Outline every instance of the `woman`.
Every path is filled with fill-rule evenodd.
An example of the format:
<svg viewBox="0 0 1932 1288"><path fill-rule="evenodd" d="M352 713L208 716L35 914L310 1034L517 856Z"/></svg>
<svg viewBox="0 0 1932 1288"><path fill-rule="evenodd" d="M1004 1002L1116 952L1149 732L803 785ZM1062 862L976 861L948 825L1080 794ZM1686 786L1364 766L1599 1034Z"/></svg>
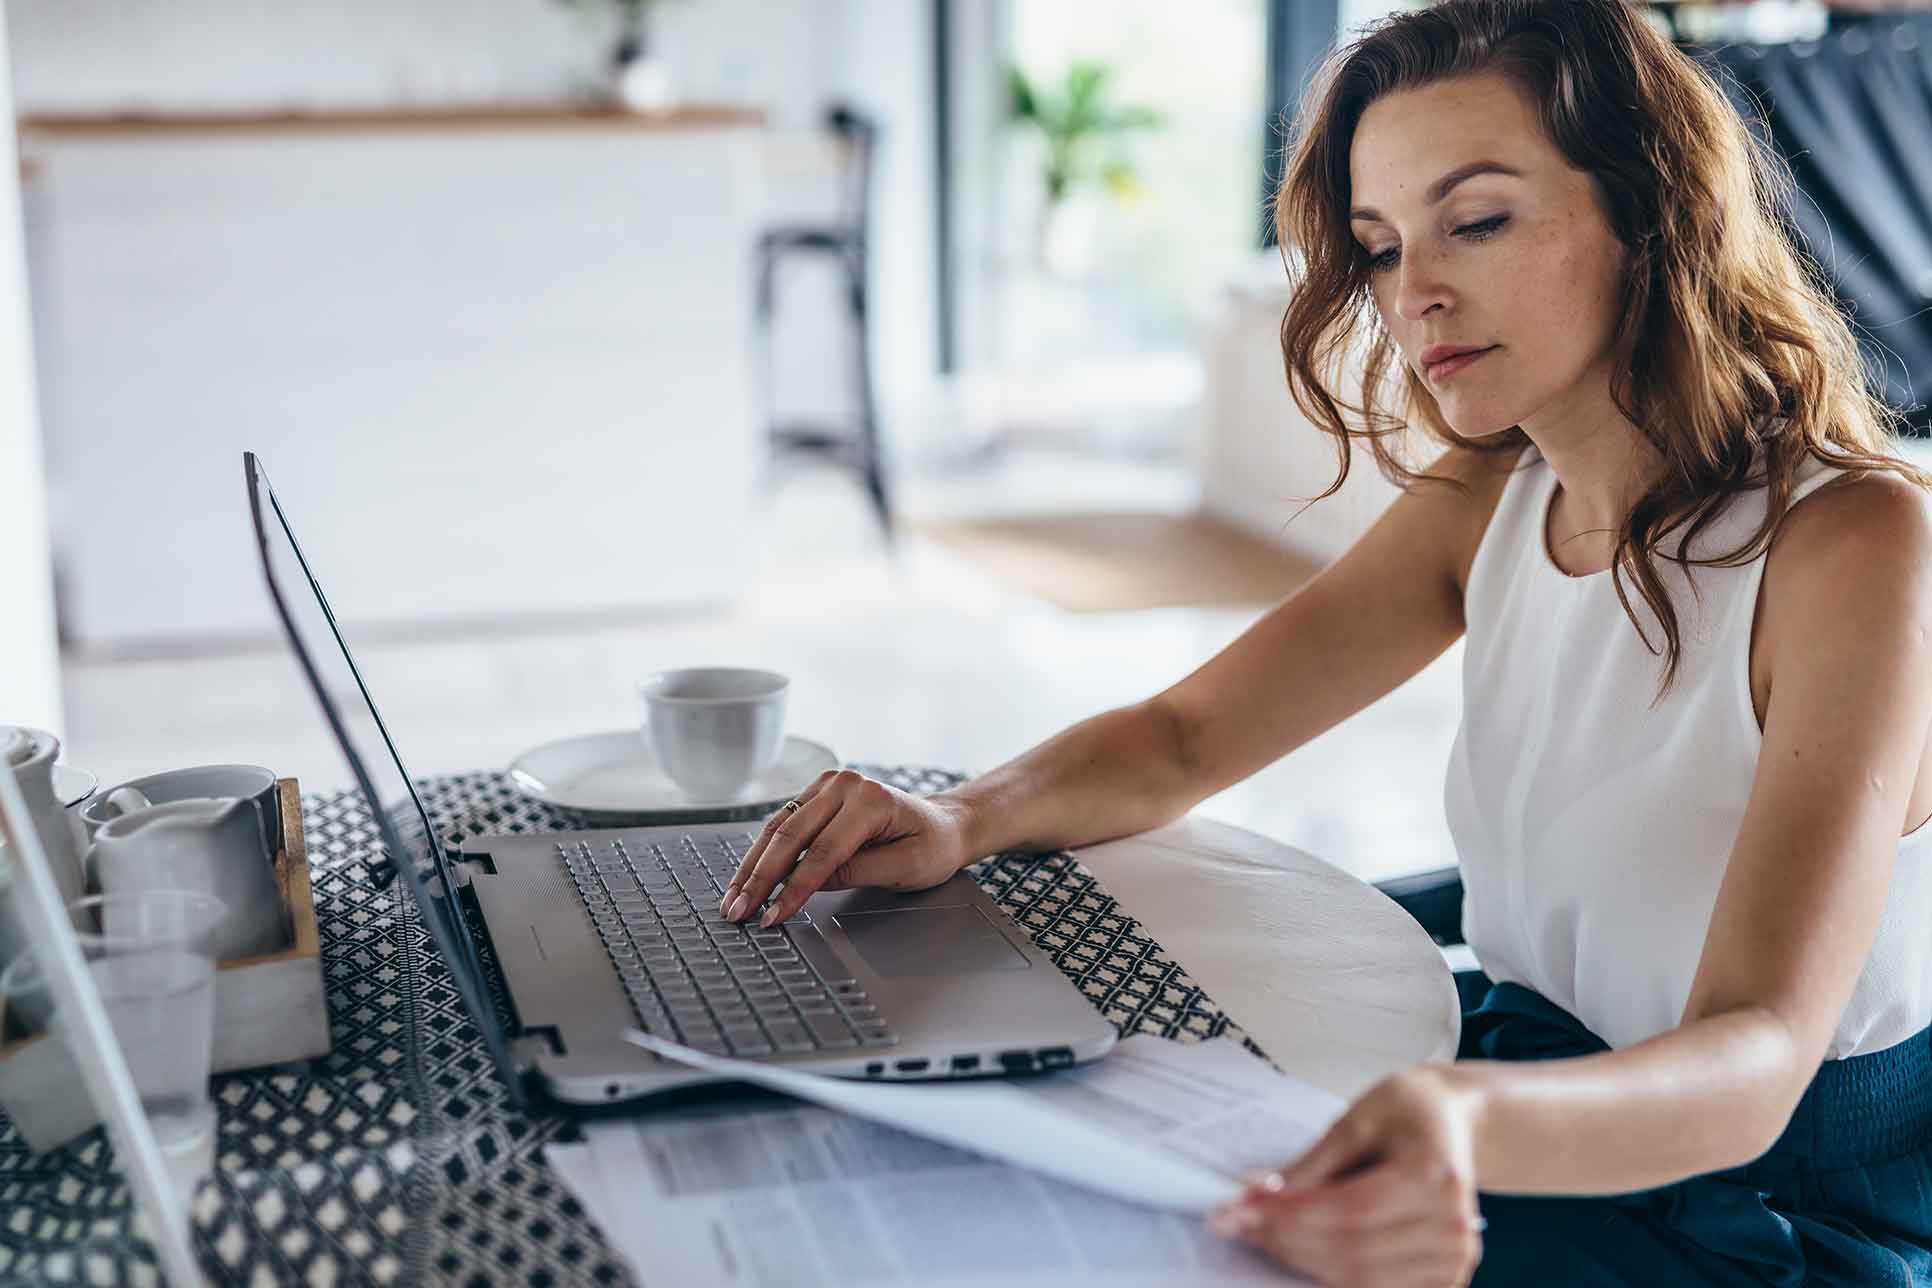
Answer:
<svg viewBox="0 0 1932 1288"><path fill-rule="evenodd" d="M1362 437L1406 490L1351 551L1196 672L1142 704L1094 717L960 788L917 800L850 772L830 773L765 827L724 899L727 916L786 917L818 888L932 886L978 855L1086 845L1163 824L1368 705L1466 634L1465 708L1446 795L1466 887L1464 933L1485 973L1468 992L1460 1059L1391 1076L1358 1099L1319 1143L1214 1218L1288 1267L1334 1284L1911 1283L1932 1273L1932 861L1916 826L1932 814L1932 524L1923 475L1887 455L1888 412L1867 394L1851 333L1779 218L1789 183L1710 79L1617 0L1451 0L1386 22L1331 58L1309 99L1275 210L1280 243L1300 253L1281 343L1297 404L1342 447ZM1386 442L1409 425L1445 446L1424 476L1407 472ZM1347 400L1345 355L1366 350Z"/></svg>

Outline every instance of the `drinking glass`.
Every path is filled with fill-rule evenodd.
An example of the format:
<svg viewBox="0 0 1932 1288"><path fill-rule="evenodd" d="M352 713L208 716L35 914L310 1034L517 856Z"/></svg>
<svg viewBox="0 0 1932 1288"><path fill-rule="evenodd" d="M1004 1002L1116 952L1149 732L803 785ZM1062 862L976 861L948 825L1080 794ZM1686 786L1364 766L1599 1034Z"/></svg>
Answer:
<svg viewBox="0 0 1932 1288"><path fill-rule="evenodd" d="M215 1117L208 1097L212 1044L215 959L212 933L226 910L221 900L200 892L154 889L133 893L85 897L69 904L74 933L156 1140L184 1199L212 1168ZM20 953L0 977L0 990L10 1011L47 1014L47 1037L75 1050L60 1008L53 1005L38 945Z"/></svg>

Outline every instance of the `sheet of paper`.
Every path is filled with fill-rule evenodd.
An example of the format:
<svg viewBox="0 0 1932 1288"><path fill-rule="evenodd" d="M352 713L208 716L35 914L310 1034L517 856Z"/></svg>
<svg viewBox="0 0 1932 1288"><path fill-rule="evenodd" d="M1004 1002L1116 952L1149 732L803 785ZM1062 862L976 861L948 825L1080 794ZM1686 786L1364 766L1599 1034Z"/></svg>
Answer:
<svg viewBox="0 0 1932 1288"><path fill-rule="evenodd" d="M1245 1246L1212 1235L1196 1215L1153 1209L841 1111L784 1105L690 1110L586 1125L587 1144L546 1146L546 1156L646 1284L772 1285L925 1283L972 1288L1034 1283L1059 1285L1230 1284L1289 1282ZM1285 1079L1230 1041L1185 1046L1150 1037L1123 1041L1104 1061L1054 1075L1005 1083L899 1085L855 1084L871 1091L1012 1090L1061 1121L1146 1144L1146 1159L1205 1172L1224 1182L1246 1167L1284 1163L1306 1147L1344 1105L1328 1094Z"/></svg>
<svg viewBox="0 0 1932 1288"><path fill-rule="evenodd" d="M1134 1096L1047 1094L1027 1090L1030 1080L987 1080L917 1083L868 1082L830 1077L705 1054L633 1029L625 1037L665 1057L759 1085L961 1148L1013 1163L1128 1201L1201 1214L1236 1197L1238 1184L1194 1158L1174 1156L1144 1130L1120 1131L1108 1113L1135 1105ZM1114 1054L1088 1068L1112 1071ZM1085 1085L1047 1078L1053 1087Z"/></svg>

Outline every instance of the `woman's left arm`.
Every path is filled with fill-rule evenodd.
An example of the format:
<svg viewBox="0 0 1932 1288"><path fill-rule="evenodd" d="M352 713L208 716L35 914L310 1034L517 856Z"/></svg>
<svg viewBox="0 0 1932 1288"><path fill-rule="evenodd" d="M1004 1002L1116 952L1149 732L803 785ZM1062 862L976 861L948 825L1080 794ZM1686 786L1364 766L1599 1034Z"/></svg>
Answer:
<svg viewBox="0 0 1932 1288"><path fill-rule="evenodd" d="M1645 1042L1587 1057L1525 1062L1466 1061L1400 1073L1364 1094L1304 1157L1250 1191L1224 1222L1303 1270L1430 1213L1441 1233L1474 1219L1474 1193L1609 1194L1650 1188L1754 1160L1774 1143L1821 1062L1874 941L1932 714L1932 510L1917 487L1882 473L1822 488L1791 511L1772 546L1761 630L1773 684L1758 767L1680 1025Z"/></svg>

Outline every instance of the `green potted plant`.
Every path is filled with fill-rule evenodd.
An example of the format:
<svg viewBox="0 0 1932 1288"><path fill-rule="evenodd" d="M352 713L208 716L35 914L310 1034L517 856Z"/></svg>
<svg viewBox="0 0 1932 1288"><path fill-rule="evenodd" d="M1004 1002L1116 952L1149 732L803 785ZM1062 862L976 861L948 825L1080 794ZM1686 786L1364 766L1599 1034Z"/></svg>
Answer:
<svg viewBox="0 0 1932 1288"><path fill-rule="evenodd" d="M1162 116L1149 107L1114 105L1107 97L1108 67L1085 60L1072 62L1056 92L1037 87L1016 64L1006 67L1010 123L1038 130L1044 142L1043 201L1037 246L1040 262L1047 266L1068 257L1056 252L1068 199L1084 184L1094 184L1110 197L1132 199L1142 191L1139 175L1122 145L1129 132L1159 127ZM1110 142L1115 146L1103 154L1100 144Z"/></svg>

